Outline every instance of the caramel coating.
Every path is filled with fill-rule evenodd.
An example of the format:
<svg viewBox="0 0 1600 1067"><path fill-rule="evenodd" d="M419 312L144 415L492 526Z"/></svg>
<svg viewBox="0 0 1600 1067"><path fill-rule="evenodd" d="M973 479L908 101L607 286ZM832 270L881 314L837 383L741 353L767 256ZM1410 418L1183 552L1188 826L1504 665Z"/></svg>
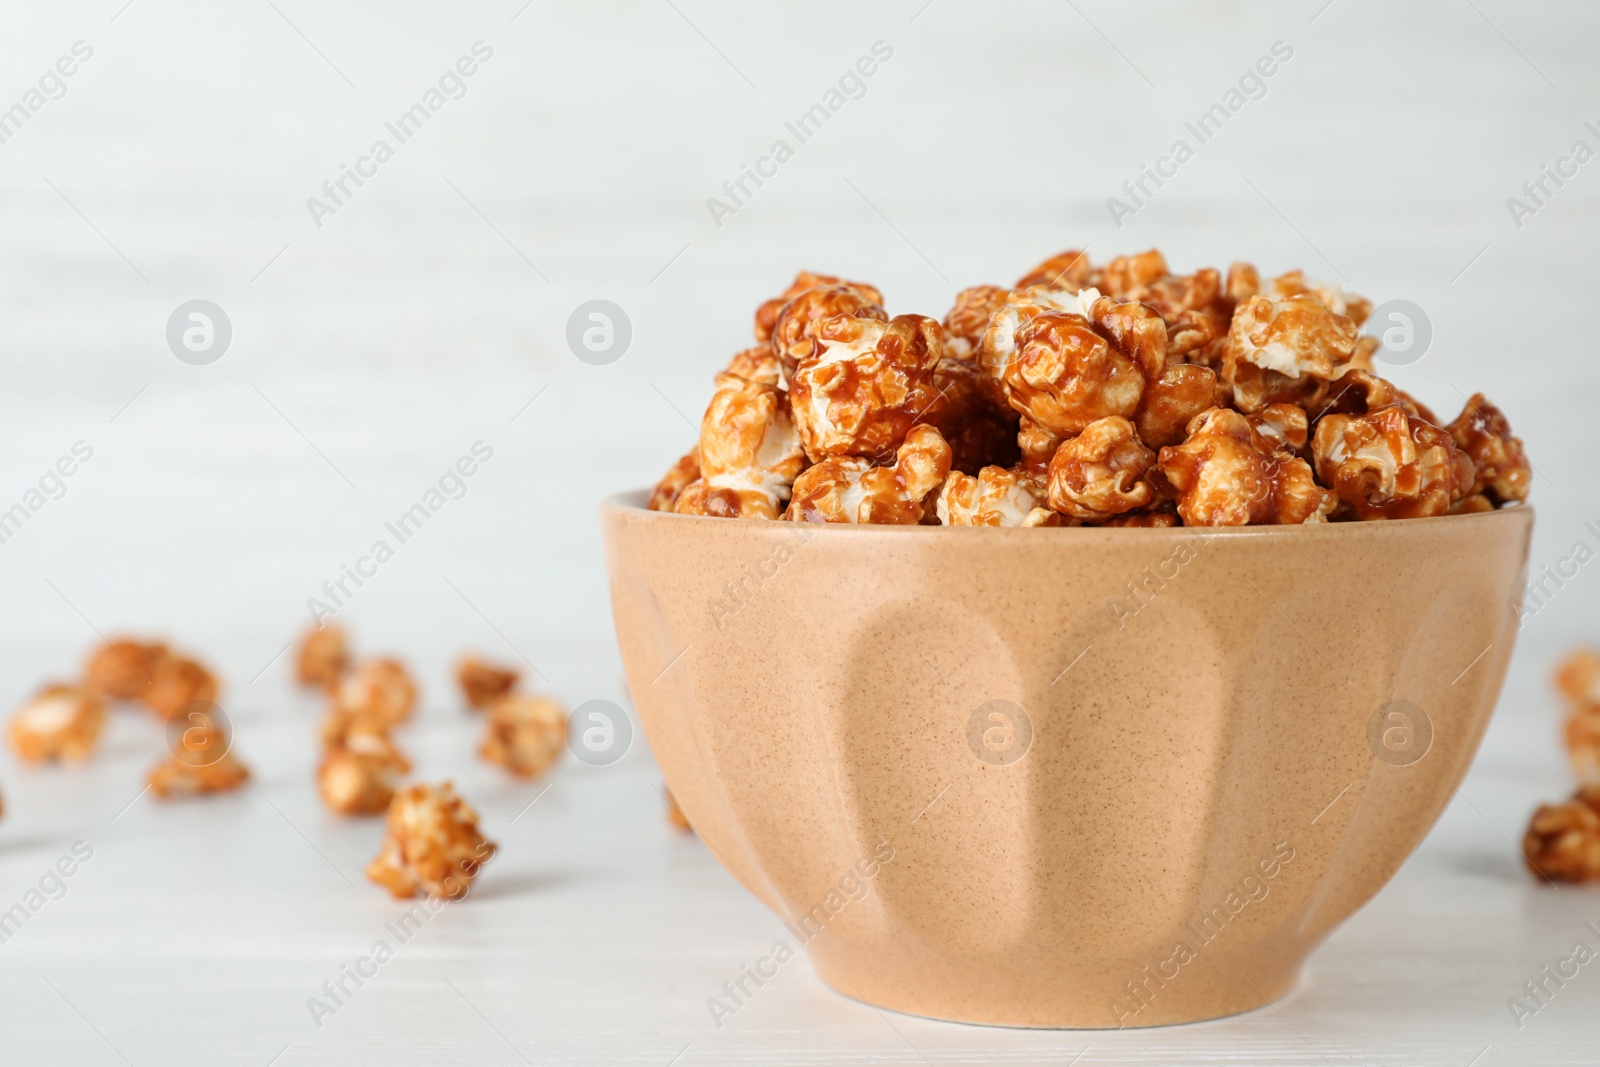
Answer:
<svg viewBox="0 0 1600 1067"><path fill-rule="evenodd" d="M1160 377L1148 382L1133 418L1140 439L1147 445L1157 448L1181 443L1187 435L1187 425L1200 413L1217 404L1219 381L1216 372L1207 367L1189 364L1173 364L1165 367Z"/></svg>
<svg viewBox="0 0 1600 1067"><path fill-rule="evenodd" d="M457 793L449 781L436 788L426 784L411 785L398 791L389 805L384 838L378 855L366 868L367 877L388 889L396 898L410 898L420 890L431 896L454 900L465 898L482 866L491 859L497 848L480 833L477 813Z"/></svg>
<svg viewBox="0 0 1600 1067"><path fill-rule="evenodd" d="M148 777L148 785L155 796L163 799L230 791L243 785L250 777L249 769L232 753L231 740L223 729L208 720L202 724L188 728L182 734L183 754L176 753L153 768Z"/></svg>
<svg viewBox="0 0 1600 1067"><path fill-rule="evenodd" d="M167 646L158 642L142 642L135 639L119 638L97 648L88 661L85 672L86 684L113 700L133 701L143 698L155 675L156 663L167 655Z"/></svg>
<svg viewBox="0 0 1600 1067"><path fill-rule="evenodd" d="M394 659L374 658L363 662L341 682L334 695L332 714L358 717L386 727L409 720L414 710L417 696L416 686L403 664Z"/></svg>
<svg viewBox="0 0 1600 1067"><path fill-rule="evenodd" d="M1138 408L1146 380L1140 364L1120 347L1112 344L1083 315L1046 311L1029 319L1016 333L1016 358L1007 365L1002 378L1011 406L1058 436L1074 437L1090 423L1109 416L1131 417ZM1161 320L1150 313L1150 320L1159 326Z"/></svg>
<svg viewBox="0 0 1600 1067"><path fill-rule="evenodd" d="M105 722L105 701L98 691L91 688L57 683L45 686L14 713L8 725L7 736L12 749L21 760L34 763L48 761L82 763L91 756Z"/></svg>
<svg viewBox="0 0 1600 1067"><path fill-rule="evenodd" d="M945 355L967 360L973 359L991 317L1004 305L1009 291L993 285L978 285L963 290L956 295L954 302L943 320L946 340Z"/></svg>
<svg viewBox="0 0 1600 1067"><path fill-rule="evenodd" d="M1157 501L1156 489L1146 475L1158 457L1141 442L1133 423L1126 418L1108 417L1089 424L1080 435L1064 442L1056 452L1048 467L1048 504L1053 510L1083 522L1097 522L1150 506Z"/></svg>
<svg viewBox="0 0 1600 1067"><path fill-rule="evenodd" d="M1315 482L1310 466L1302 459L1280 459L1271 443L1254 430L1244 415L1226 408L1213 408L1196 417L1183 444L1160 449L1159 468L1178 493L1177 510L1185 525L1204 526L1293 524L1325 521L1338 499Z"/></svg>
<svg viewBox="0 0 1600 1067"><path fill-rule="evenodd" d="M943 350L943 329L935 320L919 315L900 315L886 323L849 316L835 316L818 324L816 350L801 361L791 376L791 397L795 423L807 457L814 462L830 457L862 457L881 462L893 455L908 431L936 400L935 369Z"/></svg>
<svg viewBox="0 0 1600 1067"><path fill-rule="evenodd" d="M513 690L520 678L520 673L517 669L496 666L469 654L459 660L457 670L457 681L470 708L481 709Z"/></svg>
<svg viewBox="0 0 1600 1067"><path fill-rule="evenodd" d="M983 385L982 375L976 363L946 355L935 364L933 383L935 394L917 420L936 426L952 449L952 468L959 470L976 470L987 465L1010 467L1018 461L1019 451L1017 441L1019 416L1012 410L994 405Z"/></svg>
<svg viewBox="0 0 1600 1067"><path fill-rule="evenodd" d="M697 446L678 459L653 489L647 504L648 510L673 512L682 491L689 485L700 478L699 451Z"/></svg>
<svg viewBox="0 0 1600 1067"><path fill-rule="evenodd" d="M1581 883L1600 880L1600 787L1587 786L1578 790L1570 800L1554 805L1541 805L1533 815L1523 840L1523 852L1527 865L1532 872L1554 881Z"/></svg>
<svg viewBox="0 0 1600 1067"><path fill-rule="evenodd" d="M673 508L679 514L775 519L780 515L794 479L804 465L804 453L784 395L777 387L724 373L716 378L716 390L702 420L699 450L700 477L683 488Z"/></svg>
<svg viewBox="0 0 1600 1067"><path fill-rule="evenodd" d="M733 356L723 373L733 374L748 380L776 387L780 384L783 367L781 362L773 352L770 345L759 345L742 350Z"/></svg>
<svg viewBox="0 0 1600 1067"><path fill-rule="evenodd" d="M385 811L391 802L401 777L411 769L410 763L388 737L380 733L360 732L345 735L341 743L329 748L318 769L318 788L324 803L332 812L345 815L374 815Z"/></svg>
<svg viewBox="0 0 1600 1067"><path fill-rule="evenodd" d="M215 676L196 660L177 653L168 653L155 660L151 686L144 693L144 703L161 718L166 719L178 712L184 705L194 701L215 702L221 688Z"/></svg>
<svg viewBox="0 0 1600 1067"><path fill-rule="evenodd" d="M1259 295L1238 306L1234 314L1222 363L1222 380L1231 389L1234 406L1248 415L1273 402L1290 402L1314 409L1328 393L1329 384L1352 359L1356 342L1356 326L1350 319L1334 312L1313 295L1298 295L1279 300Z"/></svg>
<svg viewBox="0 0 1600 1067"><path fill-rule="evenodd" d="M530 778L541 774L559 759L567 739L567 717L562 707L552 699L522 694L508 694L497 699L488 706L487 730L479 751L483 758L506 769L519 777Z"/></svg>
<svg viewBox="0 0 1600 1067"><path fill-rule="evenodd" d="M1361 326L1371 314L1374 306L1370 300L1352 293L1346 293L1337 283L1328 283L1307 279L1301 270L1296 269L1279 276L1271 281L1271 294L1281 300L1299 296L1312 296L1334 313L1349 318L1357 328Z"/></svg>
<svg viewBox="0 0 1600 1067"><path fill-rule="evenodd" d="M1257 435L1267 443L1273 455L1283 459L1296 457L1305 458L1309 437L1309 416L1305 410L1297 405L1285 403L1276 403L1267 406L1255 413L1245 417Z"/></svg>
<svg viewBox="0 0 1600 1067"><path fill-rule="evenodd" d="M792 375L799 362L814 352L821 322L836 318L857 318L881 322L888 322L888 315L877 299L871 298L861 290L847 285L826 285L806 290L784 305L776 319L770 345L773 353L780 362L786 374Z"/></svg>
<svg viewBox="0 0 1600 1067"><path fill-rule="evenodd" d="M1032 286L1041 286L1051 289L1075 292L1093 283L1094 272L1086 252L1070 249L1047 258L1020 278L1015 287L1020 289Z"/></svg>
<svg viewBox="0 0 1600 1067"><path fill-rule="evenodd" d="M975 477L952 469L937 493L936 510L939 523L949 526L993 526L1026 527L1061 525L1061 517L1046 507L1046 486L1042 477L1024 469L1008 469L997 466L983 466Z"/></svg>
<svg viewBox="0 0 1600 1067"><path fill-rule="evenodd" d="M303 686L333 690L348 667L350 658L347 636L341 628L331 623L323 623L309 629L303 638L297 655L296 668L297 681Z"/></svg>
<svg viewBox="0 0 1600 1067"><path fill-rule="evenodd" d="M1500 504L1525 500L1531 487L1532 469L1520 439L1511 436L1509 423L1504 414L1481 393L1477 393L1468 401L1463 410L1447 428L1457 447L1471 459L1475 468L1473 491L1489 498L1493 503Z"/></svg>
<svg viewBox="0 0 1600 1067"><path fill-rule="evenodd" d="M1024 415L1019 422L1017 441L1021 455L1020 463L1027 470L1042 475L1064 438L1052 432Z"/></svg>
<svg viewBox="0 0 1600 1067"><path fill-rule="evenodd" d="M759 306L755 316L754 334L757 341L768 342L773 335L778 315L786 304L808 290L822 286L844 285L857 290L870 302L881 306L884 300L878 289L865 283L850 281L834 276L805 271L800 271L787 289L780 295L764 302Z"/></svg>
<svg viewBox="0 0 1600 1067"><path fill-rule="evenodd" d="M877 466L859 456L831 457L805 470L795 482L794 493L784 518L794 521L845 523L917 525L926 518L925 501L942 483L951 470L951 450L935 427L925 424L913 427L896 453L895 466Z"/></svg>
<svg viewBox="0 0 1600 1067"><path fill-rule="evenodd" d="M1600 704L1591 699L1584 699L1570 703L1563 727L1563 739L1569 761L1579 780L1591 783L1600 783Z"/></svg>
<svg viewBox="0 0 1600 1067"><path fill-rule="evenodd" d="M1475 474L1472 460L1456 447L1449 433L1406 412L1398 403L1363 416L1327 415L1318 421L1311 448L1318 476L1359 519L1413 518L1440 515L1473 490Z"/></svg>

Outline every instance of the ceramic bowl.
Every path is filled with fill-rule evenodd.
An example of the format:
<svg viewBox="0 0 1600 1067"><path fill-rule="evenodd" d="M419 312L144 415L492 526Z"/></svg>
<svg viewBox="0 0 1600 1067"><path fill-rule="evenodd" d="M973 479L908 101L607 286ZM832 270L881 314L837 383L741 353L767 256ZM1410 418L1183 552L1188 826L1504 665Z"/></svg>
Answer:
<svg viewBox="0 0 1600 1067"><path fill-rule="evenodd" d="M1533 517L1530 509L1405 521L1239 529L1035 529L833 526L703 518L648 512L639 493L606 502L602 512L615 621L632 694L662 773L694 828L731 873L784 920L788 949L806 948L821 979L843 994L886 1008L943 1019L1032 1027L1124 1027L1202 1020L1259 1007L1291 990L1308 953L1388 880L1433 825L1467 770L1498 697L1513 644Z"/></svg>

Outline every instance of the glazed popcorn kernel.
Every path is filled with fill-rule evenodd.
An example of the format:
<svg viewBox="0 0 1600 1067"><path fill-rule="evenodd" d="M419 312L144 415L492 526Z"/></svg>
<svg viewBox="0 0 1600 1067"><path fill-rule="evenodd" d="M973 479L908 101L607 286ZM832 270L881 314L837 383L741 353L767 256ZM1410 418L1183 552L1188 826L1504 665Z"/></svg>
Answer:
<svg viewBox="0 0 1600 1067"><path fill-rule="evenodd" d="M1154 448L1182 443L1187 434L1187 425L1199 414L1216 404L1219 381L1216 373L1208 367L1190 364L1174 364L1166 367L1160 377L1148 382L1133 418L1140 440Z"/></svg>
<svg viewBox="0 0 1600 1067"><path fill-rule="evenodd" d="M567 734L567 718L561 706L549 698L520 694L509 694L489 704L485 737L479 750L483 758L521 777L533 777L542 773L555 763L565 746Z"/></svg>
<svg viewBox="0 0 1600 1067"><path fill-rule="evenodd" d="M1600 650L1589 648L1580 648L1568 654L1558 666L1555 676L1555 683L1559 692L1571 702L1600 703Z"/></svg>
<svg viewBox="0 0 1600 1067"><path fill-rule="evenodd" d="M1509 422L1501 411L1478 392L1469 400L1461 413L1447 428L1457 447L1471 459L1475 468L1474 492L1482 494L1497 504L1526 500L1531 484L1532 470L1520 440L1511 436Z"/></svg>
<svg viewBox="0 0 1600 1067"><path fill-rule="evenodd" d="M8 725L8 739L13 750L20 759L29 762L53 760L78 763L89 759L105 722L104 699L94 689L63 684L53 684L45 687L15 712Z"/></svg>
<svg viewBox="0 0 1600 1067"><path fill-rule="evenodd" d="M1060 445L1048 467L1048 504L1053 510L1083 522L1097 522L1150 506L1157 501L1157 491L1146 474L1156 462L1156 455L1140 441L1133 423L1125 418L1109 417L1092 423L1079 435Z"/></svg>
<svg viewBox="0 0 1600 1067"><path fill-rule="evenodd" d="M1301 295L1279 300L1259 295L1240 305L1234 312L1222 364L1222 379L1232 391L1233 404L1242 412L1251 413L1273 402L1286 401L1313 407L1327 395L1330 381L1349 363L1354 353L1357 338L1355 322L1332 311L1314 296Z"/></svg>
<svg viewBox="0 0 1600 1067"><path fill-rule="evenodd" d="M394 659L376 658L364 661L341 681L334 694L334 710L386 725L398 724L411 718L417 695L416 687L405 667Z"/></svg>
<svg viewBox="0 0 1600 1067"><path fill-rule="evenodd" d="M296 666L297 680L301 686L333 689L349 665L349 653L347 637L343 630L335 625L325 623L308 630L299 647Z"/></svg>
<svg viewBox="0 0 1600 1067"><path fill-rule="evenodd" d="M1361 296L1344 292L1341 286L1335 283L1328 283L1307 279L1302 271L1297 269L1279 276L1271 281L1271 294L1280 299L1309 295L1316 298L1335 314L1347 317L1358 327L1366 321L1373 309L1372 302Z"/></svg>
<svg viewBox="0 0 1600 1067"><path fill-rule="evenodd" d="M1109 416L1133 416L1144 391L1145 377L1139 363L1102 336L1086 318L1078 314L1047 312L1035 316L1016 332L1016 356L1006 368L1002 378L1012 407L1052 432L1065 437L1074 436L1090 423Z"/></svg>
<svg viewBox="0 0 1600 1067"><path fill-rule="evenodd" d="M477 813L455 791L450 781L436 787L420 783L399 790L389 804L385 835L378 855L365 870L368 878L388 889L396 898L410 898L420 890L431 896L455 900L466 896L481 867L494 855L496 848L479 830Z"/></svg>
<svg viewBox="0 0 1600 1067"><path fill-rule="evenodd" d="M785 394L776 387L724 373L716 379L716 391L702 421L699 449L700 477L682 488L673 509L680 514L776 519L789 496L792 481L805 462L800 440L789 412Z"/></svg>
<svg viewBox="0 0 1600 1067"><path fill-rule="evenodd" d="M318 769L318 788L325 805L336 814L367 815L379 814L387 809L402 776L410 770L410 763L393 743L383 735L368 733L347 734L344 744L329 749Z"/></svg>
<svg viewBox="0 0 1600 1067"><path fill-rule="evenodd" d="M1272 444L1253 429L1244 415L1228 409L1214 408L1197 416L1189 429L1189 437L1180 445L1160 449L1159 468L1178 493L1177 510L1185 525L1210 526L1292 524L1324 522L1338 499L1316 483L1311 469L1303 459L1279 459Z"/></svg>
<svg viewBox="0 0 1600 1067"><path fill-rule="evenodd" d="M1600 703L1585 700L1572 703L1563 726L1563 739L1569 760L1577 777L1582 781L1600 784Z"/></svg>
<svg viewBox="0 0 1600 1067"><path fill-rule="evenodd" d="M157 797L170 798L229 791L238 788L250 778L250 771L233 754L228 733L214 723L188 727L182 732L180 745L168 759L157 765L150 773L147 784Z"/></svg>
<svg viewBox="0 0 1600 1067"><path fill-rule="evenodd" d="M996 406L990 399L983 385L981 373L975 363L946 355L934 367L933 396L916 421L935 425L952 449L952 467L959 470L976 470L986 465L1009 467L1019 460L1018 437L1019 416L1014 411Z"/></svg>
<svg viewBox="0 0 1600 1067"><path fill-rule="evenodd" d="M990 319L1005 304L1009 291L993 285L978 285L963 290L956 295L954 302L943 321L945 332L945 355L966 360L974 359Z"/></svg>
<svg viewBox="0 0 1600 1067"><path fill-rule="evenodd" d="M151 685L145 692L143 698L146 705L163 719L169 718L180 710L184 705L194 701L215 702L219 693L219 684L215 676L195 659L176 653L169 653L158 658L155 662Z"/></svg>
<svg viewBox="0 0 1600 1067"><path fill-rule="evenodd" d="M1279 458L1286 459L1296 457L1304 458L1309 441L1309 418L1305 410L1297 405L1285 403L1276 403L1267 406L1260 411L1246 416L1247 421L1260 438L1264 440L1272 454Z"/></svg>
<svg viewBox="0 0 1600 1067"><path fill-rule="evenodd" d="M722 373L733 374L751 381L776 387L782 380L782 363L772 351L770 345L753 346L736 353Z"/></svg>
<svg viewBox="0 0 1600 1067"><path fill-rule="evenodd" d="M130 701L142 698L154 678L156 663L168 654L166 646L160 643L150 643L129 639L116 639L94 650L86 666L86 683L110 699Z"/></svg>
<svg viewBox="0 0 1600 1067"><path fill-rule="evenodd" d="M1022 527L1059 525L1062 517L1046 507L1046 485L1040 474L985 465L974 478L955 469L951 471L938 491L935 511L941 524L951 526L1001 526Z"/></svg>
<svg viewBox="0 0 1600 1067"><path fill-rule="evenodd" d="M1015 288L1020 289L1038 285L1053 290L1064 290L1075 292L1094 283L1094 271L1086 252L1075 250L1066 250L1043 261L1017 281Z"/></svg>
<svg viewBox="0 0 1600 1067"><path fill-rule="evenodd" d="M807 290L786 304L778 314L770 343L771 348L786 373L792 375L798 363L814 352L821 323L834 318L859 318L864 320L882 322L888 321L888 315L877 300L850 285L828 285Z"/></svg>
<svg viewBox="0 0 1600 1067"><path fill-rule="evenodd" d="M1523 841L1523 853L1528 866L1534 873L1555 881L1586 882L1600 880L1600 788L1588 786L1579 790L1570 800L1554 805L1541 805L1533 815Z"/></svg>
<svg viewBox="0 0 1600 1067"><path fill-rule="evenodd" d="M1007 371L1017 356L1017 340L1020 330L1034 318L1047 312L1079 313L1082 306L1076 290L1055 289L1045 285L1033 285L1008 292L992 313L988 324L979 339L976 357L986 390L997 405L1005 407L1012 406L1004 380Z"/></svg>
<svg viewBox="0 0 1600 1067"><path fill-rule="evenodd" d="M790 378L793 418L807 457L814 462L832 456L856 456L882 461L893 455L909 429L935 399L935 368L943 351L943 331L937 320L917 315L900 315L887 322L839 315L818 324L815 351L800 361Z"/></svg>
<svg viewBox="0 0 1600 1067"><path fill-rule="evenodd" d="M950 471L950 449L936 428L924 424L912 428L899 448L894 466L877 466L860 457L831 457L809 468L797 479L785 519L811 522L915 525L929 520L928 498L942 483Z"/></svg>
<svg viewBox="0 0 1600 1067"><path fill-rule="evenodd" d="M1363 416L1327 415L1318 421L1312 443L1312 453L1320 483L1333 489L1343 506L1362 519L1414 518L1440 515L1473 490L1474 472L1472 460L1457 448L1449 433L1407 413L1401 405L1394 405Z"/></svg>
<svg viewBox="0 0 1600 1067"><path fill-rule="evenodd" d="M773 335L778 316L786 304L808 290L823 286L841 285L857 290L872 304L882 305L883 301L881 294L875 287L859 282L850 281L834 276L801 271L785 292L759 306L755 316L755 339L767 343Z"/></svg>
<svg viewBox="0 0 1600 1067"><path fill-rule="evenodd" d="M1020 464L1029 471L1043 474L1055 452L1064 439L1038 423L1023 415L1020 420L1017 436L1017 442L1021 455Z"/></svg>
<svg viewBox="0 0 1600 1067"><path fill-rule="evenodd" d="M480 709L513 690L520 678L520 672L515 669L498 667L472 656L463 656L459 662L457 670L457 678L464 697L470 707Z"/></svg>
<svg viewBox="0 0 1600 1067"><path fill-rule="evenodd" d="M673 511L682 492L687 486L700 478L699 451L697 446L680 458L655 486L648 500L647 508L657 511Z"/></svg>

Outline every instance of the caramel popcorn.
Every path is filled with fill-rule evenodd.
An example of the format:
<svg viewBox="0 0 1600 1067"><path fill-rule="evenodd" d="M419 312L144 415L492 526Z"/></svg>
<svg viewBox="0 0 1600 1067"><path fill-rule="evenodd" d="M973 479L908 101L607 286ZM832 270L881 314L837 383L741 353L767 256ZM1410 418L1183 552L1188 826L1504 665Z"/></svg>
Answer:
<svg viewBox="0 0 1600 1067"><path fill-rule="evenodd" d="M481 867L491 859L497 848L479 831L477 814L457 793L449 781L436 788L423 783L403 788L395 795L388 808L385 836L379 854L366 869L368 878L388 889L397 898L410 898L420 890L431 896L454 900L465 898Z"/></svg>
<svg viewBox="0 0 1600 1067"><path fill-rule="evenodd" d="M1046 486L1042 477L1022 469L1010 470L996 466L984 466L975 478L956 470L950 471L936 497L936 512L940 524L952 526L1029 526L1060 525L1061 517L1046 507Z"/></svg>
<svg viewBox="0 0 1600 1067"><path fill-rule="evenodd" d="M105 722L105 703L98 691L93 688L51 683L15 711L8 727L8 740L18 757L26 762L60 761L78 763L86 761L92 753Z"/></svg>
<svg viewBox="0 0 1600 1067"><path fill-rule="evenodd" d="M517 669L497 667L470 655L462 657L457 667L457 678L465 699L471 708L480 709L512 691L520 678L520 673Z"/></svg>
<svg viewBox="0 0 1600 1067"><path fill-rule="evenodd" d="M1183 444L1160 449L1160 469L1179 494L1177 510L1185 525L1206 526L1324 522L1338 498L1317 484L1305 460L1279 458L1271 442L1255 431L1242 413L1215 407L1196 417Z"/></svg>
<svg viewBox="0 0 1600 1067"><path fill-rule="evenodd" d="M918 525L926 519L925 499L941 485L950 470L951 452L936 428L925 424L914 427L901 444L893 467L877 466L859 457L831 457L805 470L795 482L794 494L785 517L792 520L816 522Z"/></svg>
<svg viewBox="0 0 1600 1067"><path fill-rule="evenodd" d="M149 708L164 719L169 718L187 704L196 701L215 703L219 693L219 683L213 674L195 659L176 653L168 653L156 659L150 687L144 693L144 701Z"/></svg>
<svg viewBox="0 0 1600 1067"><path fill-rule="evenodd" d="M548 698L519 694L508 694L497 699L488 706L487 731L479 750L483 757L520 777L534 777L544 772L559 758L567 738L567 718L561 706Z"/></svg>
<svg viewBox="0 0 1600 1067"><path fill-rule="evenodd" d="M326 806L335 813L351 815L372 815L387 810L401 776L410 771L410 763L388 737L379 733L359 732L346 735L342 742L328 749L318 770L318 788Z"/></svg>
<svg viewBox="0 0 1600 1067"><path fill-rule="evenodd" d="M1083 522L1103 521L1128 512L1148 507L1157 500L1156 489L1145 473L1156 463L1156 454L1142 444L1133 423L1124 418L1108 417L1089 424L1080 435L1061 444L1048 467L1048 499L1051 509Z"/></svg>
<svg viewBox="0 0 1600 1067"><path fill-rule="evenodd" d="M717 377L717 389L702 421L699 454L700 477L683 488L673 508L677 513L727 517L778 518L794 479L804 464L804 454L784 394L775 387L726 373Z"/></svg>
<svg viewBox="0 0 1600 1067"><path fill-rule="evenodd" d="M1600 786L1583 787L1568 801L1554 805L1541 805L1533 815L1523 841L1523 853L1528 866L1534 873L1554 881L1587 882L1600 880Z"/></svg>
<svg viewBox="0 0 1600 1067"><path fill-rule="evenodd" d="M1398 404L1361 416L1329 414L1318 421L1311 449L1321 483L1332 488L1343 506L1362 519L1414 518L1445 514L1451 505L1472 491L1474 478L1473 461L1456 447L1449 433L1408 413Z"/></svg>
<svg viewBox="0 0 1600 1067"><path fill-rule="evenodd" d="M1372 311L1372 301L1290 270L1268 280L1248 261L1176 274L1155 249L1096 264L1081 250L1062 251L1024 274L1013 288L977 284L958 292L942 323L913 313L890 317L877 288L808 272L757 312L757 345L736 354L718 380L696 450L683 457L653 490L650 508L711 517L896 524L1140 526L1278 524L1479 513L1526 500L1532 467L1501 413L1478 395L1449 426L1373 367L1380 341L1357 330Z"/></svg>
<svg viewBox="0 0 1600 1067"><path fill-rule="evenodd" d="M822 286L842 285L857 290L872 304L882 305L883 301L881 294L877 289L864 283L848 281L838 277L803 271L798 273L794 281L780 296L764 302L756 311L754 336L758 341L767 342L773 335L778 316L785 305L808 290Z"/></svg>
<svg viewBox="0 0 1600 1067"><path fill-rule="evenodd" d="M97 649L91 656L86 666L86 684L113 700L133 701L142 698L153 681L157 662L168 654L166 646L160 643L148 643L126 638L111 641Z"/></svg>
<svg viewBox="0 0 1600 1067"><path fill-rule="evenodd" d="M1600 651L1590 648L1580 648L1569 654L1559 666L1555 678L1557 688L1569 701L1600 703Z"/></svg>
<svg viewBox="0 0 1600 1067"><path fill-rule="evenodd" d="M416 703L416 687L405 667L394 659L377 658L364 661L341 682L334 694L333 712L357 716L385 726L397 724L410 719Z"/></svg>
<svg viewBox="0 0 1600 1067"><path fill-rule="evenodd" d="M1496 504L1525 500L1530 489L1532 470L1520 440L1511 436L1508 419L1479 392L1469 400L1461 413L1447 428L1457 447L1470 458L1475 468L1473 491L1482 494Z"/></svg>
<svg viewBox="0 0 1600 1067"><path fill-rule="evenodd" d="M813 463L831 456L857 456L880 461L892 456L912 425L925 414L937 395L934 371L943 351L943 327L925 316L901 315L887 322L841 315L820 322L813 351L800 361L790 378L794 420L807 456Z"/></svg>
<svg viewBox="0 0 1600 1067"><path fill-rule="evenodd" d="M169 732L176 734L177 742L173 747L173 754L150 772L147 783L157 797L170 798L229 791L237 788L249 779L250 771L231 752L231 740L226 731L207 716L198 716L193 725L179 724L179 728Z"/></svg>
<svg viewBox="0 0 1600 1067"><path fill-rule="evenodd" d="M333 689L349 665L348 643L344 631L335 625L324 623L310 629L302 640L297 657L297 679L302 686Z"/></svg>
<svg viewBox="0 0 1600 1067"><path fill-rule="evenodd" d="M1600 703L1587 699L1571 702L1563 727L1563 738L1569 759L1575 773L1582 782L1600 783Z"/></svg>

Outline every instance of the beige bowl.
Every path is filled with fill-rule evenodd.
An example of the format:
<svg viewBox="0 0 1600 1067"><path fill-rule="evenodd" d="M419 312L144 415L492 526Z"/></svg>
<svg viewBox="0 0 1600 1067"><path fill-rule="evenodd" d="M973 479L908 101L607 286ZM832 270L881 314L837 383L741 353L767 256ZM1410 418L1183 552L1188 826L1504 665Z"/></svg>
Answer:
<svg viewBox="0 0 1600 1067"><path fill-rule="evenodd" d="M1013 1026L1110 1027L1195 1021L1256 1008L1290 991L1307 956L1334 927L1379 890L1428 831L1466 772L1497 699L1513 644L1533 516L1528 507L1436 519L1233 530L917 528L822 526L649 513L633 494L602 506L615 621L633 695L663 775L694 827L730 872L788 923L784 944L807 948L820 977L844 995L916 1015Z"/></svg>

